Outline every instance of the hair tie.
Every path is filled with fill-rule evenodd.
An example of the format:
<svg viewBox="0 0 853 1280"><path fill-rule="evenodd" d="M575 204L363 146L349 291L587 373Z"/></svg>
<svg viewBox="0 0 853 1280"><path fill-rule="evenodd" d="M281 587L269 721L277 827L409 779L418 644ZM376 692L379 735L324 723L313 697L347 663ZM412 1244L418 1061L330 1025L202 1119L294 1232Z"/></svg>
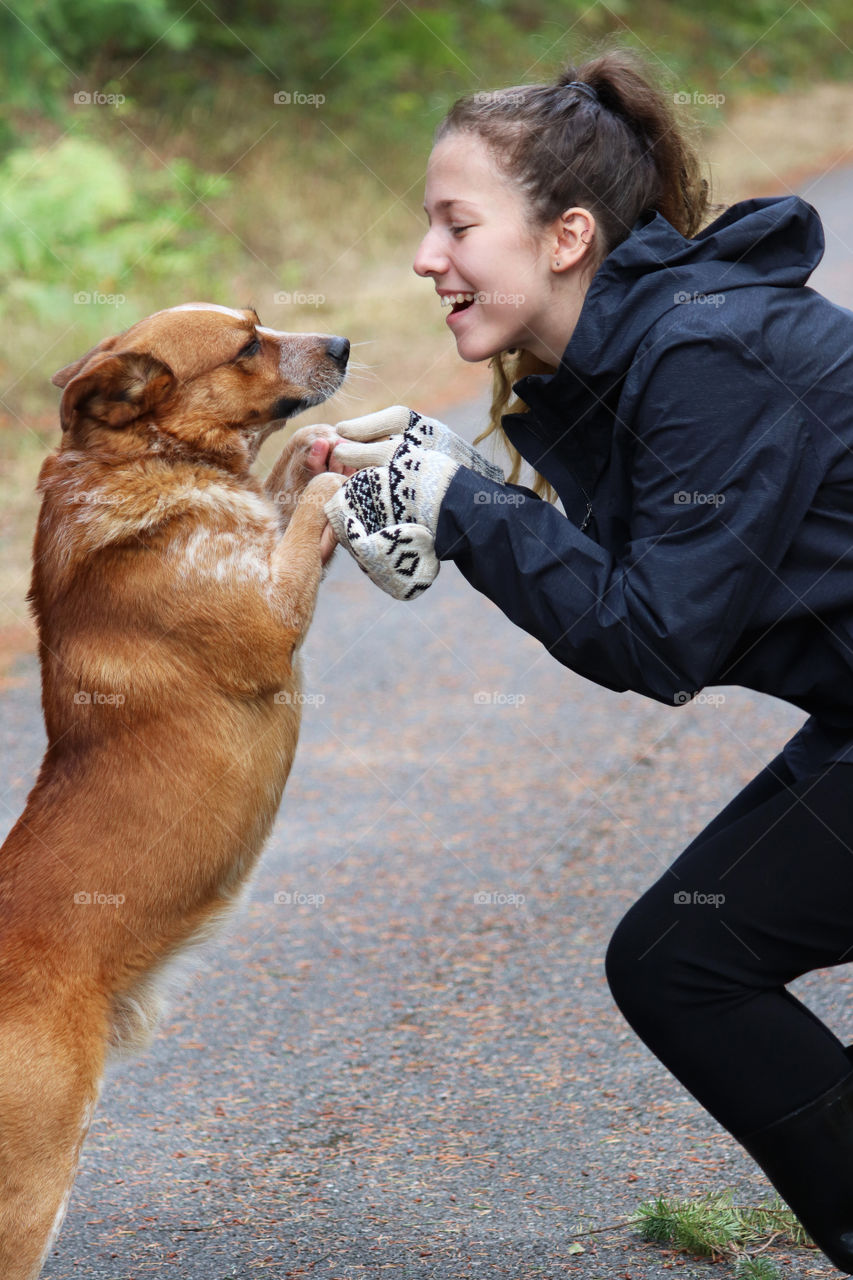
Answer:
<svg viewBox="0 0 853 1280"><path fill-rule="evenodd" d="M598 94L594 87L584 82L575 80L563 86L566 89L575 89L580 91L587 95L596 104L601 105Z"/></svg>

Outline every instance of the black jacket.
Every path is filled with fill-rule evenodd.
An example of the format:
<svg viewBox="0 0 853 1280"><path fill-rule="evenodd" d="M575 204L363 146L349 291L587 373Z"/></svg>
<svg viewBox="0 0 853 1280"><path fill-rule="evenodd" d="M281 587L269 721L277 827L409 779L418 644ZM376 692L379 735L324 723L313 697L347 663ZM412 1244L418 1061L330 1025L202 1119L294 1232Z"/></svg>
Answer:
<svg viewBox="0 0 853 1280"><path fill-rule="evenodd" d="M685 239L660 215L648 213L604 261L591 282L576 329L555 374L523 378L514 388L531 412L503 418L507 435L522 455L555 487L568 516L519 485L507 492L461 467L441 505L436 542L439 559L453 559L467 579L568 667L609 689L636 691L674 706L685 702L707 684L737 684L786 699L813 717L786 749L786 757L800 774L823 760L853 755L853 315L805 286L823 251L823 230L815 209L798 198L749 200L733 206L694 239Z"/></svg>

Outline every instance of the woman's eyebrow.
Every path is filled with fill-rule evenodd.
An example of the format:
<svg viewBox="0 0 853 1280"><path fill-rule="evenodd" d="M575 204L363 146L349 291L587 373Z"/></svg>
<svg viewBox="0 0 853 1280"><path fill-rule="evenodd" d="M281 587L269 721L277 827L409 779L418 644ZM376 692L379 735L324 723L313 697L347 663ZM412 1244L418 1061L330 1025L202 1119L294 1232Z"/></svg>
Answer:
<svg viewBox="0 0 853 1280"><path fill-rule="evenodd" d="M461 198L446 198L436 202L434 207L436 212L444 212L456 205L462 205L471 208L476 208L471 202ZM429 212L426 204L423 205L425 211Z"/></svg>

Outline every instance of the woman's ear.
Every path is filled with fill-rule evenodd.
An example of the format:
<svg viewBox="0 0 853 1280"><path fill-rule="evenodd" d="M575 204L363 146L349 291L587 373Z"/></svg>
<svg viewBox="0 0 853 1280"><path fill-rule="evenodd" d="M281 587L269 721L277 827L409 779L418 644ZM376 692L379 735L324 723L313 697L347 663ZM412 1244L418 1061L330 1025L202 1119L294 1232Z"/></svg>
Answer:
<svg viewBox="0 0 853 1280"><path fill-rule="evenodd" d="M555 222L553 227L551 267L553 271L559 273L588 261L593 249L596 233L596 224L594 216L588 209L581 207L572 207L564 212Z"/></svg>

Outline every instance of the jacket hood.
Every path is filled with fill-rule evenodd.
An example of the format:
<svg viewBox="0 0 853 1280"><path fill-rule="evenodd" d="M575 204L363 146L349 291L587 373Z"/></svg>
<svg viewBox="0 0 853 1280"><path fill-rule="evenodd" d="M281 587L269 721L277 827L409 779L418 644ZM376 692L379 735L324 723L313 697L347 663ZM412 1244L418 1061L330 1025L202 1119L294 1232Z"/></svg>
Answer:
<svg viewBox="0 0 853 1280"><path fill-rule="evenodd" d="M752 286L791 287L804 285L824 253L824 236L821 221L813 207L798 197L748 199L733 205L694 238L686 239L661 215L650 210L641 216L628 237L605 258L592 280L575 329L555 373L523 377L513 388L545 430L539 430L528 414L505 416L503 424L512 443L548 479L548 455L560 439L560 451L574 456L577 478L591 483L609 448L609 440L590 439L590 430L602 423L601 408L615 408L622 379L649 329L668 312L682 305L707 305L706 297Z"/></svg>
<svg viewBox="0 0 853 1280"><path fill-rule="evenodd" d="M575 331L562 360L568 365L592 373L617 372L626 366L651 325L670 309L708 295L756 285L792 287L804 285L824 254L824 236L821 221L813 207L797 197L751 199L734 205L692 239L685 239L661 214L649 212L641 217L630 235L605 259L592 281Z"/></svg>

